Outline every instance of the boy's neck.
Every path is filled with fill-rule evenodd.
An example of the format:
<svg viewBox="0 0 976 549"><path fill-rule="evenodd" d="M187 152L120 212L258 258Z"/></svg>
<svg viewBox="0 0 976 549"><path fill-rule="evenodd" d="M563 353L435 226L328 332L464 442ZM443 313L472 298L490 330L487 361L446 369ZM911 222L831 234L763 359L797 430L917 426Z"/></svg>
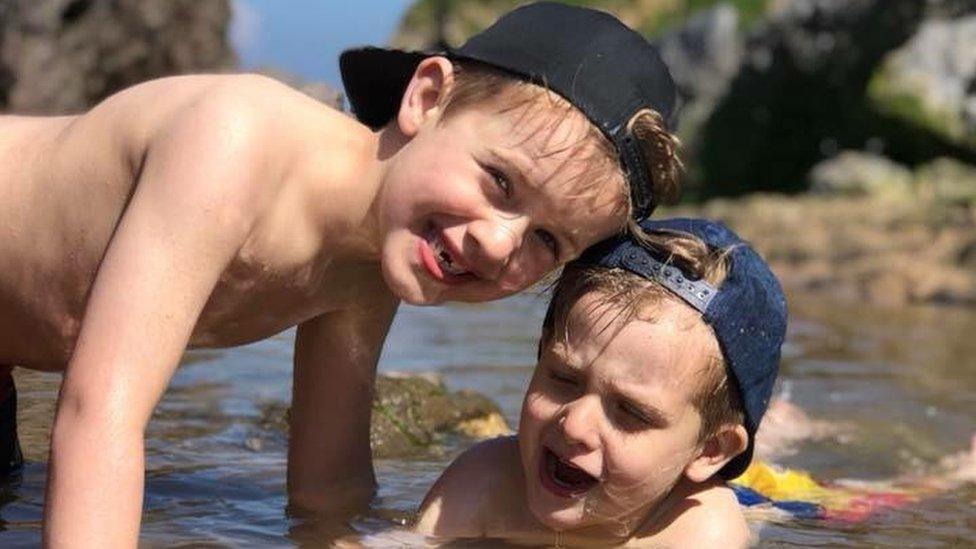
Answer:
<svg viewBox="0 0 976 549"><path fill-rule="evenodd" d="M319 166L311 169L315 175L307 179L304 194L314 223L323 239L321 246L323 255L344 261L359 262L379 261L381 230L379 223L378 199L381 195L388 159L402 146L397 137L386 130L375 132L347 115L335 113L335 117L320 141L314 144L311 156Z"/></svg>

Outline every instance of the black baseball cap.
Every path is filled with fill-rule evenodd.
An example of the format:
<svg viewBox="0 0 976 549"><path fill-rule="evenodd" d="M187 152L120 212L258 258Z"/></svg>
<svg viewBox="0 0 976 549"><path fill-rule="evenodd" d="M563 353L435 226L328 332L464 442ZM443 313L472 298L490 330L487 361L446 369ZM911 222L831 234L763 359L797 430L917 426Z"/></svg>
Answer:
<svg viewBox="0 0 976 549"><path fill-rule="evenodd" d="M616 148L629 183L634 216L641 219L650 215L656 205L656 197L651 196L648 169L640 152L627 131L627 124L633 115L644 108L654 109L670 126L675 114L677 93L671 75L656 49L643 37L606 12L551 2L539 2L518 8L504 15L491 26L459 47L437 52L419 52L370 47L351 49L342 53L339 60L343 82L352 110L360 121L375 129L386 125L396 113L407 84L420 60L438 54L454 60L483 63L549 89L567 99L607 136Z"/></svg>
<svg viewBox="0 0 976 549"><path fill-rule="evenodd" d="M787 325L787 309L784 295L777 279L763 259L744 241L723 224L703 219L677 218L662 220L643 220L640 225L646 232L663 231L686 233L697 237L713 250L727 250L729 266L725 280L716 288L703 281L693 279L665 256L640 244L631 237L623 236L608 239L587 249L574 263L623 269L647 279L656 281L701 313L703 320L712 327L721 350L729 378L739 390L744 410L744 425L749 435L748 448L723 467L719 473L725 479L735 478L745 471L752 458L755 434L769 403L777 374Z"/></svg>

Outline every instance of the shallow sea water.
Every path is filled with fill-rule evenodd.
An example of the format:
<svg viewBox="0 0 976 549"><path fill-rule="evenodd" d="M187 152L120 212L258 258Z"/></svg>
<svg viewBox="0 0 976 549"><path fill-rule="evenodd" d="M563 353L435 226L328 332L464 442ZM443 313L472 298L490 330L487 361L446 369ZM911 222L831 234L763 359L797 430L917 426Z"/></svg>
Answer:
<svg viewBox="0 0 976 549"><path fill-rule="evenodd" d="M151 547L255 547L328 546L340 538L376 546L413 546L424 541L402 530L427 488L464 444L450 440L443 452L422 460L378 460L379 495L371 512L348 521L316 521L288 516L285 511L285 436L267 421L266 411L288 404L292 331L253 345L228 350L189 352L149 427L147 442L147 485L142 542ZM795 301L779 390L815 418L848 424L848 435L841 439L803 443L779 463L806 470L821 479L884 479L929 468L942 456L965 449L976 425L976 311L946 309L875 310L816 300ZM522 296L489 305L401 309L381 362L380 371L439 372L451 389L474 388L495 399L515 426L522 393L529 375L544 303L540 297ZM864 522L847 524L811 520L757 525L762 546L906 546L919 547L976 546L976 487L966 486L903 508L884 511ZM22 442L29 461L20 483L0 489L0 548L39 545L48 429L59 376L18 371Z"/></svg>

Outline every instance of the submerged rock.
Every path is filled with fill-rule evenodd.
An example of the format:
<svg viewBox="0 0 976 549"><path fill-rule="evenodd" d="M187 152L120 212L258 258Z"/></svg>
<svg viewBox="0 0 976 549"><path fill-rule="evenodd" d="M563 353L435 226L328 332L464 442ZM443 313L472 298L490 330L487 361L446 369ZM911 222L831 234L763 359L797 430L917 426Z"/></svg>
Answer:
<svg viewBox="0 0 976 549"><path fill-rule="evenodd" d="M437 374L387 374L377 376L375 383L370 440L374 458L396 458L419 457L440 451L442 443L452 436L482 439L512 433L497 405L484 395L468 390L449 392ZM262 431L278 432L286 435L288 426L288 404L280 402L262 404L262 418L259 422ZM263 447L249 439L243 444L251 450Z"/></svg>
<svg viewBox="0 0 976 549"><path fill-rule="evenodd" d="M374 456L379 458L400 457L415 455L429 451L446 436L453 433L475 438L488 438L511 432L497 406L487 397L472 391L449 392L440 379L417 375L382 375L376 379L372 422L370 438Z"/></svg>

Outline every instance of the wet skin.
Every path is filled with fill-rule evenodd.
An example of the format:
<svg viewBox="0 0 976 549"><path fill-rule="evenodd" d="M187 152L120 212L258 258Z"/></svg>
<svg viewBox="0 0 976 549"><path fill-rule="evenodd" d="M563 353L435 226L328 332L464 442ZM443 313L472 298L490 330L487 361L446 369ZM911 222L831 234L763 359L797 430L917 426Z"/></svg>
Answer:
<svg viewBox="0 0 976 549"><path fill-rule="evenodd" d="M603 527L613 536L634 532L678 481L698 451L701 417L693 403L697 372L707 365L709 354L718 350L706 326L689 307L665 299L653 322L636 320L619 327L600 319L600 294L585 295L572 308L565 326L557 326L556 334L565 329L566 337L554 337L544 348L523 402L519 433L519 444L528 505L536 519L557 530ZM553 478L552 459L579 469L595 479L578 490L559 489Z"/></svg>
<svg viewBox="0 0 976 549"><path fill-rule="evenodd" d="M590 244L620 229L622 218L615 210L618 190L570 200L573 166L557 179L548 176L565 165L571 152L539 159L526 151L525 134L532 129L511 127L518 113L498 117L489 109L464 112L442 123L432 119L388 164L382 190L375 204L331 196L328 182L348 178L363 164L375 163L376 149L367 130L345 117L275 83L258 80L255 86L273 94L292 118L275 124L288 127L288 138L275 148L288 151L288 172L262 207L261 218L224 270L195 325L189 342L192 347L221 347L256 341L313 317L365 298L356 290L374 277L376 261L382 259L384 280L399 298L415 303L491 300L522 290ZM124 92L82 117L44 118L0 117L0 176L7 199L0 203L0 213L8 222L0 226L0 253L18 268L0 270L0 361L38 369L63 369L69 357L82 322L87 297L114 230L136 188L143 155L168 116L186 109L221 81L212 77L189 77L155 82ZM379 229L343 226L351 215L327 216L302 204L301 198L345 206L364 221L373 213ZM423 262L434 240L470 274L452 277ZM579 124L564 124L555 130L566 135L546 138L561 141L577 139ZM338 161L329 154L340 145L356 153ZM346 136L342 143L322 134L327 127Z"/></svg>
<svg viewBox="0 0 976 549"><path fill-rule="evenodd" d="M569 200L577 191L553 166L565 167L574 150L541 162L524 151L545 150L541 143L513 144L518 132L506 117L463 113L442 122L438 105L450 82L450 63L436 58L422 64L409 87L397 120L375 133L346 116L267 78L252 76L196 76L158 80L119 93L84 115L58 118L0 117L0 255L11 268L0 270L0 364L66 371L53 435L45 540L83 539L98 545L126 544L137 536L141 497L143 429L186 347L237 346L297 325L288 480L291 503L322 510L342 500L364 502L373 494L368 439L370 386L384 336L400 299L423 305L447 300L484 301L514 293L623 225L622 184L582 200ZM94 465L86 457L97 452L103 457ZM107 494L103 487L110 481L119 488ZM510 169L519 162L524 179Z"/></svg>
<svg viewBox="0 0 976 549"><path fill-rule="evenodd" d="M748 532L734 495L714 473L745 446L742 438L723 455L713 455L712 438L700 441L701 416L693 402L697 379L712 353L718 352L714 337L694 310L672 298L652 306L650 319L608 323L616 311L599 305L605 300L597 291L582 296L572 307L565 323L557 321L554 333L567 335L546 339L523 403L518 436L483 442L461 455L435 483L422 505L418 531L445 537L494 537L530 544L660 546L713 546L719 541L734 547L746 544Z"/></svg>
<svg viewBox="0 0 976 549"><path fill-rule="evenodd" d="M63 370L74 347L92 285L113 234L137 188L147 152L166 146L163 134L195 111L200 117L211 116L213 125L238 114L205 98L232 94L242 108L273 100L290 116L279 123L290 128L266 155L280 155L290 163L285 178L275 169L262 168L269 188L252 228L225 267L197 321L189 340L190 346L230 346L261 339L356 298L356 291L335 293L336 286L355 290L368 267L352 265L341 269L329 269L337 256L354 251L336 231L328 235L331 246L323 247L324 231L296 204L301 193L310 194L301 182L342 178L357 161L366 162L374 155L371 133L334 111L272 81L257 77L187 77L157 81L122 92L83 116L54 118L0 117L0 184L5 200L0 201L0 255L11 268L0 269L0 361L38 369ZM271 125L271 120L227 122L222 131L228 140L249 138L249 124ZM322 134L328 128L345 134L350 159L326 162L329 152L336 149L335 139ZM175 155L186 155L196 162L220 151L190 150L190 143ZM351 209L365 210L368 204L344 203ZM316 151L302 143L327 144ZM234 178L228 170L213 177ZM370 258L369 251L356 250L363 259ZM185 192L175 184L172 193ZM235 192L229 180L227 194Z"/></svg>

